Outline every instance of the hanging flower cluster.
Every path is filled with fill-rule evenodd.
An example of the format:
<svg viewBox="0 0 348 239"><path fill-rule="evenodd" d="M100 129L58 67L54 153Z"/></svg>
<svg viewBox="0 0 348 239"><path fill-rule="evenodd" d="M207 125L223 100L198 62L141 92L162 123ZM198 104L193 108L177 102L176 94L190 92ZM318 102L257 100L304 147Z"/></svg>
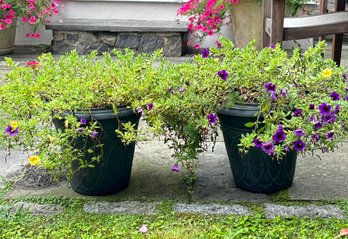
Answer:
<svg viewBox="0 0 348 239"><path fill-rule="evenodd" d="M36 32L38 24L45 24L47 20L45 19L48 17L59 14L59 9L61 0L0 0L0 30L4 30L8 28L17 24L17 18L20 22L31 25L33 29L33 32L27 33L25 37L34 38L41 38L40 34Z"/></svg>
<svg viewBox="0 0 348 239"><path fill-rule="evenodd" d="M189 23L188 28L190 32L199 33L195 35L197 36L200 32L204 36L211 36L220 31L227 11L230 3L237 4L239 0L207 0L203 1L197 0L191 0L186 2L182 7L178 9L177 14L182 15L189 16ZM197 50L200 46L197 42L194 46Z"/></svg>

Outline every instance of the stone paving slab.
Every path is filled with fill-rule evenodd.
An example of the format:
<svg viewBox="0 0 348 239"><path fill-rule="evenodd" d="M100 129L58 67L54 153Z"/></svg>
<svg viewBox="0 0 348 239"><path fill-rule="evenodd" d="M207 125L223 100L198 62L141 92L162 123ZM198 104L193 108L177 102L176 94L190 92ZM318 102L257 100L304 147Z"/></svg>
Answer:
<svg viewBox="0 0 348 239"><path fill-rule="evenodd" d="M6 163L5 159L6 151L0 149L0 189L3 185L3 180L2 182L1 177L7 178L7 179L12 177L16 175L22 170L23 166L23 165L27 164L27 155L19 151L11 151L11 155Z"/></svg>
<svg viewBox="0 0 348 239"><path fill-rule="evenodd" d="M182 213L201 214L207 215L211 214L226 215L242 215L240 216L248 215L252 215L252 213L249 209L248 207L243 206L235 204L233 205L211 204L177 204L173 206L173 210L176 212Z"/></svg>
<svg viewBox="0 0 348 239"><path fill-rule="evenodd" d="M176 162L171 157L172 151L160 141L139 142L139 147L136 148L131 177L130 186L123 191L108 197L127 198L135 198L160 200L165 199L172 199L183 200L187 199L186 188L183 182L186 172L182 167L178 173L171 171L171 167ZM290 200L323 200L348 199L348 182L347 178L348 166L348 143L344 143L344 145L333 153L323 155L322 160L316 157L299 157L297 164L293 186L288 189ZM223 142L217 142L216 148L214 153L208 152L202 154L199 158L199 162L197 168L197 174L198 180L193 197L193 201L227 201L236 202L240 201L261 202L270 202L270 196L265 194L256 194L247 192L237 188L234 184L224 144ZM94 198L87 196L82 196L72 191L67 183L62 183L57 186L39 189L17 188L8 193L8 197L14 197L30 195L51 195L77 197ZM20 161L11 161L7 164L0 160L1 165L0 175L3 176L6 171L13 167L12 163L17 162L23 162L18 159ZM17 163L15 168L20 167L20 163Z"/></svg>
<svg viewBox="0 0 348 239"><path fill-rule="evenodd" d="M13 213L20 211L26 211L32 214L37 215L45 215L43 216L55 215L59 213L63 212L63 207L59 205L47 204L42 204L23 202L16 202L10 209L10 211Z"/></svg>
<svg viewBox="0 0 348 239"><path fill-rule="evenodd" d="M300 157L298 158L293 186L288 189L290 199L295 200L327 200L348 199L348 143L344 143L341 147L337 148L335 152L326 154L319 154L321 159L315 156L310 156Z"/></svg>
<svg viewBox="0 0 348 239"><path fill-rule="evenodd" d="M156 214L156 210L158 203L143 202L133 201L124 201L122 202L100 202L86 203L84 206L84 211L88 213L107 214L135 214L148 215L152 215Z"/></svg>
<svg viewBox="0 0 348 239"><path fill-rule="evenodd" d="M279 216L280 217L290 217L313 218L317 217L328 218L334 218L343 219L345 218L344 214L342 210L336 206L332 205L316 206L318 205L298 206L286 206L274 204L265 204L265 209L266 217L270 219L273 219Z"/></svg>

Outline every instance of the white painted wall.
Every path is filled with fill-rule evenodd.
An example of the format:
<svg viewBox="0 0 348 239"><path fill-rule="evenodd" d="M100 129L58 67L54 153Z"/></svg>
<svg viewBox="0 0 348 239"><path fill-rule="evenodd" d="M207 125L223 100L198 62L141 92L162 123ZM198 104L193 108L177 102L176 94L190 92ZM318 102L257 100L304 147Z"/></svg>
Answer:
<svg viewBox="0 0 348 239"><path fill-rule="evenodd" d="M177 0L130 0L126 2L125 1L109 0L88 0L80 1L64 0L63 3L64 7L59 16L55 18L56 20L69 18L72 19L121 19L144 20L163 20L168 21L187 20L187 18L176 16L177 9L181 6L180 0L176 1ZM52 40L52 32L45 30L43 26L38 30L41 35L41 39L34 39L26 38L25 35L28 31L28 28L20 25L17 29L16 45L36 45L43 44L50 45ZM215 41L220 37L218 35L213 37L209 37L206 42L201 46L205 47L215 45ZM230 27L223 27L222 35L227 36L231 36Z"/></svg>

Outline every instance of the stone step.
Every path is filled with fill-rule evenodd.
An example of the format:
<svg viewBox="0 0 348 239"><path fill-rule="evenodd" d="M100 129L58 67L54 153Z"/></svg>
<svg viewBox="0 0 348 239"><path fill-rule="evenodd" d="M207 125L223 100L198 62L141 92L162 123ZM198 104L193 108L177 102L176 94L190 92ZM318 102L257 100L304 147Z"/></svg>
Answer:
<svg viewBox="0 0 348 239"><path fill-rule="evenodd" d="M186 21L177 21L139 20L111 19L61 19L52 22L46 25L46 29L64 31L78 31L99 32L103 31L110 32L181 32L186 33L188 30Z"/></svg>
<svg viewBox="0 0 348 239"><path fill-rule="evenodd" d="M145 52L150 53L158 49L163 49L164 56L176 57L181 56L184 52L185 41L187 32L187 23L179 21L160 21L138 20L106 19L66 19L53 22L46 26L47 29L53 30L53 52L57 54L64 54L74 49L80 54L87 54L93 50L100 52L105 52L115 48L120 49L130 48L138 52Z"/></svg>

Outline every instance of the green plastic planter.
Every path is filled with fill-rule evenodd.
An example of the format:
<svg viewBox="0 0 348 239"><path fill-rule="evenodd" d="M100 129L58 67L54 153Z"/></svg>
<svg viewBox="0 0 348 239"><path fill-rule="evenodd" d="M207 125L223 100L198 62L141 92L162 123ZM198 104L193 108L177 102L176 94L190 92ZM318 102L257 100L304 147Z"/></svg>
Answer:
<svg viewBox="0 0 348 239"><path fill-rule="evenodd" d="M138 127L139 120L140 116L136 114L130 109L123 107L118 108L118 113L117 118L112 109L94 109L87 113L83 112L79 112L75 113L77 119L86 118L88 123L92 118L99 122L101 129L98 137L102 145L102 150L103 152L101 161L95 164L95 168L84 168L77 170L79 166L79 161L72 161L72 168L75 172L72 177L71 184L72 189L79 194L96 196L101 195L108 195L116 193L126 188L129 184L130 177L135 147L135 143L124 145L114 132L118 128L119 122L130 122ZM92 139L81 139L74 142L74 148L80 148L86 145L89 146L93 145ZM91 154L86 153L86 158L84 159L90 160L94 154L97 155L101 154L100 149ZM57 128L64 128L64 120L54 121Z"/></svg>
<svg viewBox="0 0 348 239"><path fill-rule="evenodd" d="M295 171L297 155L297 151L290 151L285 158L279 161L274 160L259 149L255 147L251 148L247 154L242 154L238 148L238 144L240 143L241 135L251 132L252 128L245 127L245 124L249 122L255 122L256 120L255 114L258 112L258 105L237 105L233 108L220 110L218 114L224 138L226 148L229 159L234 181L236 186L244 190L256 193L274 193L292 186Z"/></svg>

